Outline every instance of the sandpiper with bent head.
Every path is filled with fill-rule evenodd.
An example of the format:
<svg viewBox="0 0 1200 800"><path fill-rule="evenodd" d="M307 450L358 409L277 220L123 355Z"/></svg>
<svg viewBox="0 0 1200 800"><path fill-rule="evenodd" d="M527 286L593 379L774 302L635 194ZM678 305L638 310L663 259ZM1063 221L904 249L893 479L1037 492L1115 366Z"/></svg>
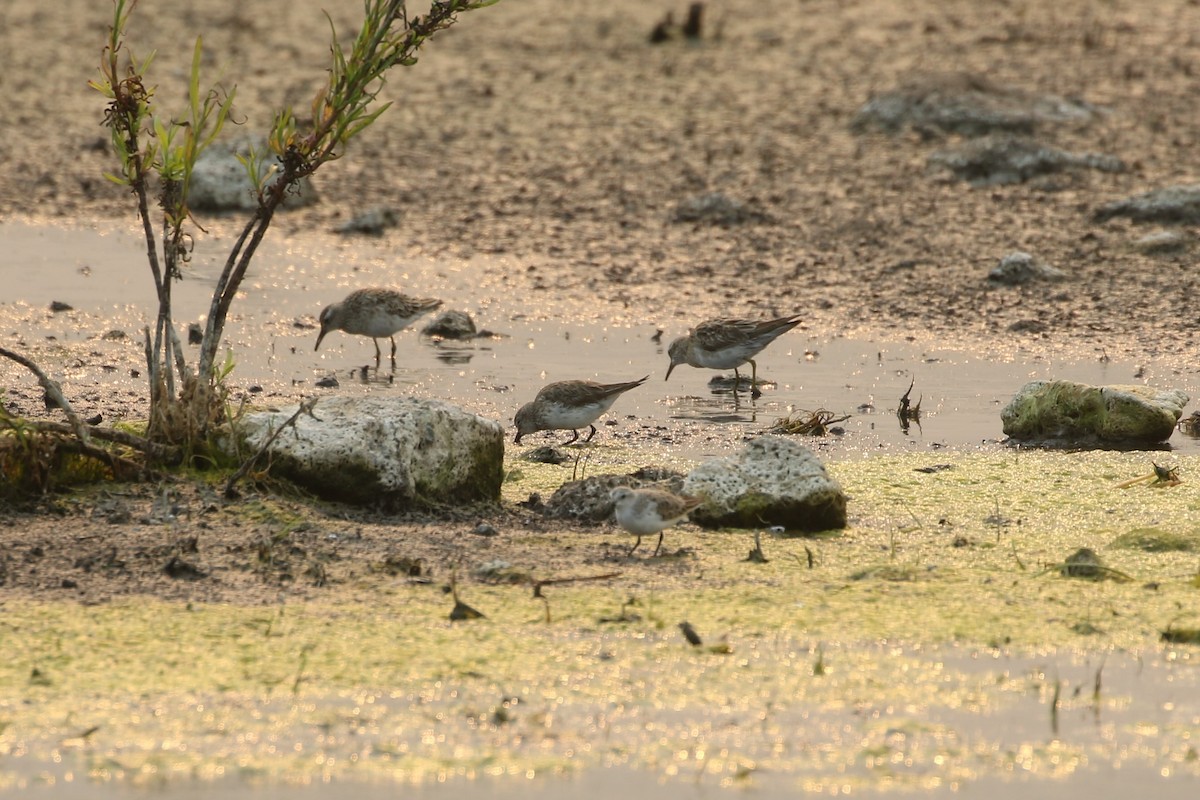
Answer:
<svg viewBox="0 0 1200 800"><path fill-rule="evenodd" d="M580 428L589 427L590 431L585 441L590 441L597 431L593 423L609 409L621 394L642 384L650 376L646 376L641 379L629 382L606 384L583 380L570 380L552 383L542 388L531 402L525 404L517 412L514 420L517 430L514 442L519 444L523 436L542 430L571 430L574 436L563 445L578 441Z"/></svg>
<svg viewBox="0 0 1200 800"><path fill-rule="evenodd" d="M631 555L639 547L642 535L659 534L659 540L652 556L658 554L663 540L663 530L687 519L689 513L703 503L703 498L677 495L665 490L650 488L636 489L621 485L611 490L610 497L615 505L614 511L616 520L620 526L637 537L637 541L627 554Z"/></svg>
<svg viewBox="0 0 1200 800"><path fill-rule="evenodd" d="M694 367L724 370L732 368L735 373L734 393L741 379L737 367L749 362L752 367L751 396L760 396L756 383L756 364L754 357L779 336L795 327L802 320L798 314L764 321L729 318L708 320L696 326L685 336L675 339L668 348L670 363L666 376L667 380L675 367L685 363Z"/></svg>
<svg viewBox="0 0 1200 800"><path fill-rule="evenodd" d="M321 328L314 350L318 349L326 334L334 330L341 330L350 334L372 337L376 351L376 367L380 364L381 353L377 338L387 337L391 338L391 358L394 366L396 350L395 334L423 315L441 306L442 300L430 298L414 298L394 290L383 288L364 288L352 292L342 301L325 307L319 317Z"/></svg>

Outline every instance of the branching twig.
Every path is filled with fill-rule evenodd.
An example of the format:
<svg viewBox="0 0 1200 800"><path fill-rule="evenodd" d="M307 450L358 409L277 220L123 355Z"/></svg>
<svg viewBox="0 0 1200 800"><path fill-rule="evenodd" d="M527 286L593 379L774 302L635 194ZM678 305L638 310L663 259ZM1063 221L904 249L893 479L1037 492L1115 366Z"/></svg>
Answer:
<svg viewBox="0 0 1200 800"><path fill-rule="evenodd" d="M237 482L246 475L261 456L267 451L270 446L286 428L294 426L295 422L301 414L306 414L314 419L319 420L312 411L318 398L312 397L301 402L296 412L270 435L255 454L242 464L235 474L230 477L224 489L224 497L229 498L235 497L234 488Z"/></svg>
<svg viewBox="0 0 1200 800"><path fill-rule="evenodd" d="M63 394L60 385L48 377L35 363L21 355L0 347L0 354L24 366L32 372L37 378L47 394L67 415L71 428L79 440L85 444L90 444L88 429L73 409Z"/></svg>
<svg viewBox="0 0 1200 800"><path fill-rule="evenodd" d="M122 469L131 474L143 474L153 479L161 479L160 475L143 464L125 458L98 446L72 439L66 439L58 442L58 448L68 452L74 452L94 459L106 465L113 470L114 477L120 479Z"/></svg>
<svg viewBox="0 0 1200 800"><path fill-rule="evenodd" d="M178 447L156 443L134 434L109 428L90 427L88 432L94 438L126 446L144 452L150 459L170 464L179 463L182 453ZM75 432L69 425L49 421L33 420L24 420L23 424L28 429L41 433L71 434Z"/></svg>

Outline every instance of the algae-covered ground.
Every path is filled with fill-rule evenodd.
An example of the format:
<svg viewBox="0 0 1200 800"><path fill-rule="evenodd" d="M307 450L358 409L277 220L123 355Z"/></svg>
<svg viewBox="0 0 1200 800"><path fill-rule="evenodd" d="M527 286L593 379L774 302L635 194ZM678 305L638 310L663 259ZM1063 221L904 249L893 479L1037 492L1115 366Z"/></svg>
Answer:
<svg viewBox="0 0 1200 800"><path fill-rule="evenodd" d="M426 567L427 581L385 571L336 572L303 602L286 590L273 605L132 598L92 605L8 595L0 621L0 789L95 780L158 785L181 778L298 783L359 780L373 786L491 778L507 784L545 775L572 775L581 783L597 767L616 767L672 783L831 791L960 786L996 778L1064 780L1114 762L1131 775L1200 777L1200 644L1162 640L1200 628L1200 498L1194 481L1200 459L1180 459L1180 486L1117 485L1150 470L1151 453L939 453L940 470L927 455L888 456L828 465L849 493L850 527L815 538L762 537L767 563L748 562L752 532L669 530L662 557L624 556L629 538L611 528L553 525L537 531L499 524L500 534L454 557L453 580L460 600L486 616L452 623L448 565ZM1062 563L1080 547L1092 548L1105 566L1095 578L1064 576ZM509 501L526 497L549 467L515 467L506 486ZM536 598L528 581L598 576L606 579L544 585ZM678 625L688 621L703 643L690 645ZM386 530L357 527L364 540Z"/></svg>

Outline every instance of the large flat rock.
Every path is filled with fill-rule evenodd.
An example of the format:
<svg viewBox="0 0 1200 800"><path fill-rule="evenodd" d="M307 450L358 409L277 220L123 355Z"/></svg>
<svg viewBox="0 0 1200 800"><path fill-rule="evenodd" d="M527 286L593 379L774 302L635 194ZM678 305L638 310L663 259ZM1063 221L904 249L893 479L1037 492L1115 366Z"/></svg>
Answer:
<svg viewBox="0 0 1200 800"><path fill-rule="evenodd" d="M498 502L503 473L504 427L445 402L402 397L324 398L313 411L317 418L301 414L292 430L286 430L272 443L268 451L272 473L285 477L325 498L358 505L378 506L392 511L457 503ZM236 425L244 451L256 452L267 438L296 412L297 405L248 415Z"/></svg>

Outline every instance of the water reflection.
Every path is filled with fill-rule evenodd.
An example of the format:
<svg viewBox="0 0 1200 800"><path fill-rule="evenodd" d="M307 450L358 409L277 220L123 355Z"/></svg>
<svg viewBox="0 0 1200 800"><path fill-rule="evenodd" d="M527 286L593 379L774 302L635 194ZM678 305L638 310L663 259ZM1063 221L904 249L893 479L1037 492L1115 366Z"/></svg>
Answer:
<svg viewBox="0 0 1200 800"><path fill-rule="evenodd" d="M448 365L465 365L469 363L476 353L472 346L450 345L443 343L435 345L435 357L441 362Z"/></svg>

